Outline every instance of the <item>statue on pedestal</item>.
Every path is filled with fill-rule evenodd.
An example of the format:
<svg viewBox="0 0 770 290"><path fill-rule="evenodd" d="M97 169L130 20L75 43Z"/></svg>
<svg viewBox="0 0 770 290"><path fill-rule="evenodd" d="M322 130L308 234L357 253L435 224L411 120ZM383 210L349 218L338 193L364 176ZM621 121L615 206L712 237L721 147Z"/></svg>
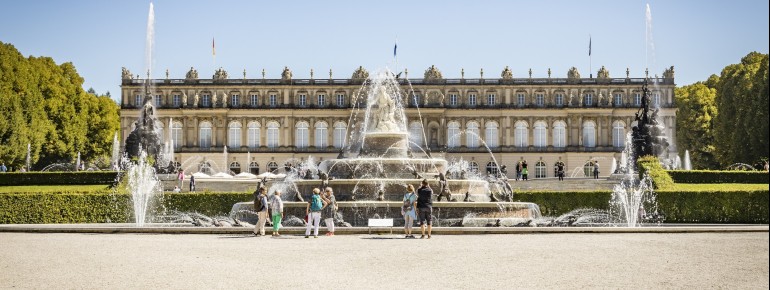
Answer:
<svg viewBox="0 0 770 290"><path fill-rule="evenodd" d="M377 103L378 107L377 116L377 125L376 129L380 132L393 132L398 130L395 120L395 100L387 95L385 87L380 87L377 92Z"/></svg>

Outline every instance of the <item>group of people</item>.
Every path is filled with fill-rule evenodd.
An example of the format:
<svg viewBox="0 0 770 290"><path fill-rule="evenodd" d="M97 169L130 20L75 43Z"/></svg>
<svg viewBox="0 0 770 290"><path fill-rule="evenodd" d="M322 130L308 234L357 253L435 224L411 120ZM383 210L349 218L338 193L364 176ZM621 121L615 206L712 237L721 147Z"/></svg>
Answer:
<svg viewBox="0 0 770 290"><path fill-rule="evenodd" d="M284 216L283 211L283 202L280 196L281 192L277 190L274 193L273 197L269 198L267 196L267 187L261 187L257 189L254 206L258 214L258 220L253 232L257 236L261 236L265 235L265 226L268 216L270 216L273 228L272 236L280 236L279 232L281 223Z"/></svg>
<svg viewBox="0 0 770 290"><path fill-rule="evenodd" d="M178 185L175 186L173 192L177 193L180 192L183 187L183 183L185 178L185 174L183 169L180 169L177 173L177 175ZM195 191L195 189L196 183L194 175L190 175L189 188L190 193Z"/></svg>
<svg viewBox="0 0 770 290"><path fill-rule="evenodd" d="M415 192L414 186L410 184L406 186L406 192L403 198L403 204L401 210L401 214L403 215L405 222L404 228L405 238L416 238L412 233L414 221L419 220L421 232L421 239L426 238L430 239L432 230L432 203L433 191L429 184L427 179L423 179L420 188ZM426 226L427 228L427 237L426 234Z"/></svg>

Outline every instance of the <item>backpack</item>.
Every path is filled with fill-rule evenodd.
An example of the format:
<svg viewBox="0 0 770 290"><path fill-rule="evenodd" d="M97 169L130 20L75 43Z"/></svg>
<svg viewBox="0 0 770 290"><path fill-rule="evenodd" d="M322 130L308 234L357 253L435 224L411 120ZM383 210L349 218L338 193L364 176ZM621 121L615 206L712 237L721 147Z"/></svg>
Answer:
<svg viewBox="0 0 770 290"><path fill-rule="evenodd" d="M313 211L320 211L323 207L322 201L321 200L320 195L316 194L313 194L311 198L310 210Z"/></svg>

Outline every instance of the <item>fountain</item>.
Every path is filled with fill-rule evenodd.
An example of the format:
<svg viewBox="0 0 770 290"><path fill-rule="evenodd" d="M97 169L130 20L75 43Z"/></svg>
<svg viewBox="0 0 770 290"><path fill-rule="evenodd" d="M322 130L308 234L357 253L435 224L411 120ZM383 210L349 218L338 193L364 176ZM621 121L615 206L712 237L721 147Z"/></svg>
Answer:
<svg viewBox="0 0 770 290"><path fill-rule="evenodd" d="M111 170L120 170L120 146L118 138L118 133L116 132L113 139L112 153L111 160Z"/></svg>
<svg viewBox="0 0 770 290"><path fill-rule="evenodd" d="M26 164L26 169L27 171L31 171L31 166L30 168L31 160L31 145L29 142L27 147Z"/></svg>
<svg viewBox="0 0 770 290"><path fill-rule="evenodd" d="M304 200L301 195L309 195L313 188L327 186L334 188L340 210L339 223L363 227L370 217L395 217L395 222L403 224L400 213L401 200L407 184L419 185L423 178L428 179L436 195L440 193L439 181L448 187L449 202L434 202L435 225L444 226L515 225L530 224L532 219L541 217L537 204L513 202L496 202L494 194L505 196L505 191L491 192L489 182L482 179L457 179L439 180L440 175L457 176L449 171L448 161L433 156L425 151L417 152L411 151L415 144L410 142L403 102L406 98L392 72L384 69L365 82L354 103L366 107L361 117L355 108L351 116L351 129L338 159L325 160L317 165L312 157L295 167L287 166L285 178L272 180L269 191L281 190L284 200ZM305 202L287 202L288 215L304 216ZM251 202L237 203L231 213L243 213L252 206ZM239 220L250 218L238 215ZM367 99L358 100L362 96Z"/></svg>
<svg viewBox="0 0 770 290"><path fill-rule="evenodd" d="M634 156L644 156L648 155L659 156L667 153L667 149L669 145L667 139L664 135L664 126L657 121L657 117L659 109L649 110L650 99L648 85L648 81L646 78L642 88L643 94L641 100L641 106L639 110L635 115L635 120L638 124L632 128L633 144L633 152Z"/></svg>
<svg viewBox="0 0 770 290"><path fill-rule="evenodd" d="M147 153L140 149L139 158L135 163L131 162L126 162L125 169L126 170L127 190L131 195L131 200L133 204L134 215L135 221L135 225L140 227L144 225L147 220L157 196L161 193L160 183L157 179L155 169L151 165L147 163Z"/></svg>
<svg viewBox="0 0 770 290"><path fill-rule="evenodd" d="M684 170L692 170L692 168L690 158L689 150L687 150L685 151L684 160L684 165L683 163Z"/></svg>

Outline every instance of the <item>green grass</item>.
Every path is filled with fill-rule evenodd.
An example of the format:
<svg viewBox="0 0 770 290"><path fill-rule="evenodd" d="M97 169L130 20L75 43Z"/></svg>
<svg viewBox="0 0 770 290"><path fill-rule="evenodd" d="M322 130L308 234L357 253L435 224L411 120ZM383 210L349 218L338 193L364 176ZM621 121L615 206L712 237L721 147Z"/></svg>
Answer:
<svg viewBox="0 0 770 290"><path fill-rule="evenodd" d="M33 186L0 186L0 194L5 193L54 193L97 192L101 191L108 192L111 190L109 185L37 185Z"/></svg>
<svg viewBox="0 0 770 290"><path fill-rule="evenodd" d="M676 183L671 187L665 191L720 191L745 190L768 190L770 187L770 185L766 184L750 184L728 183L706 184L694 184L680 183Z"/></svg>

